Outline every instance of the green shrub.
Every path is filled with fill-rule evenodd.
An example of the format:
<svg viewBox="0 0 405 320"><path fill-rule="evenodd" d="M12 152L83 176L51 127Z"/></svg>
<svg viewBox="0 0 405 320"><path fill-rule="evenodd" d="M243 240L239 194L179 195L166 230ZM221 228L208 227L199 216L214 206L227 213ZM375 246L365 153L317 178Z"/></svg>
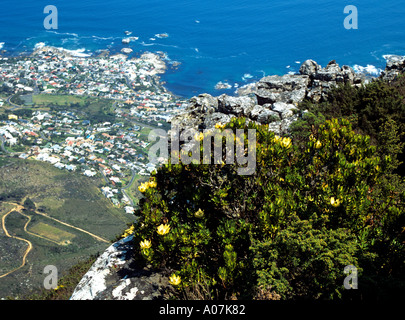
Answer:
<svg viewBox="0 0 405 320"><path fill-rule="evenodd" d="M303 102L300 107L303 110L308 110L301 120L293 124L291 128L294 140L298 141L302 140L302 135L309 131L308 129L312 127L317 127L326 119L339 118L346 118L350 121L355 132L369 135L371 139L371 143L377 146L377 151L380 156L385 155L389 155L393 158L392 166L399 169L395 171L404 177L405 171L405 134L405 101L404 97L405 91L405 76L403 75L398 77L395 81L387 82L380 79L374 80L368 84L358 88L354 87L347 83L332 89L328 96L328 101L314 104L308 101Z"/></svg>
<svg viewBox="0 0 405 320"><path fill-rule="evenodd" d="M356 134L348 120L327 120L308 136L303 137L299 147L287 137L278 137L264 125L246 124L242 117L227 124L224 129L246 129L255 129L257 138L256 171L250 176L237 175L239 164L165 164L140 189L144 194L137 212L140 221L130 230L134 237L138 260L165 271L172 284L179 289L179 297L203 283L209 297L216 299L236 298L247 299L266 297L289 299L325 299L344 298L347 293L343 287L344 267L350 264L356 265L361 272L360 289L364 278L367 286L390 286L377 277L386 271L398 283L405 283L403 275L404 247L403 231L405 190L403 180L392 181L387 178L392 160L390 156L382 158L376 154L376 147L370 144L370 137Z"/></svg>

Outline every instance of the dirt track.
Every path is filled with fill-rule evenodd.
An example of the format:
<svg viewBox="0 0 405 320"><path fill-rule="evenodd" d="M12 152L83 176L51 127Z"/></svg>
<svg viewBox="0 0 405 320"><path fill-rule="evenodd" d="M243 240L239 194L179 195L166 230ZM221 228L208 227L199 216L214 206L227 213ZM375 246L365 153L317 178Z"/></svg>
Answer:
<svg viewBox="0 0 405 320"><path fill-rule="evenodd" d="M24 226L24 231L32 235L42 238L42 237L32 233L27 230L27 227L31 220L31 217L21 212L25 207L16 203L15 203L4 202L8 204L15 206L15 207L5 214L2 218L2 228L6 236L15 239L20 240L26 242L28 246L23 256L22 263L20 266L6 273L7 274L0 275L0 279L20 269L25 266L27 256L31 250L32 250L33 246L31 242L25 239L15 236L10 235L6 227L6 217L11 213L15 211L24 216L28 218L28 220ZM109 241L103 238L89 232L85 230L74 226L44 214L37 211L33 211L34 213L42 216L74 229L87 234L99 241L107 243L111 243ZM46 239L50 241L52 240Z"/></svg>

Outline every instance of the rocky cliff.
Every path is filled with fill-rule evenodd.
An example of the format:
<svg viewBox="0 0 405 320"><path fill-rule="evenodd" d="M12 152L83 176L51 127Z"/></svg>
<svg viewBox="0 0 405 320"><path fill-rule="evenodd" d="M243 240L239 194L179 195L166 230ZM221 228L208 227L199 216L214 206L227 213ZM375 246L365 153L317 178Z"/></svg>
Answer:
<svg viewBox="0 0 405 320"><path fill-rule="evenodd" d="M172 119L172 125L183 129L190 128L199 129L212 128L217 122L226 123L233 117L244 116L251 120L263 124L269 124L269 128L280 134L287 132L290 124L301 116L296 106L306 98L314 102L327 100L328 92L332 86L341 83L349 83L354 86L358 86L365 82L368 78L355 73L352 68L345 66L340 67L335 61L331 61L324 69L312 60L307 60L301 66L299 74L278 76L268 76L240 91L238 96L229 96L225 94L215 97L208 94L204 94L191 98L185 111ZM131 235L113 244L100 256L77 286L71 298L73 300L90 300L165 299L167 291L171 289L168 279L160 274L147 269L140 269L133 260L134 249ZM380 77L389 81L405 71L405 57L399 56L389 56L387 60L387 65Z"/></svg>

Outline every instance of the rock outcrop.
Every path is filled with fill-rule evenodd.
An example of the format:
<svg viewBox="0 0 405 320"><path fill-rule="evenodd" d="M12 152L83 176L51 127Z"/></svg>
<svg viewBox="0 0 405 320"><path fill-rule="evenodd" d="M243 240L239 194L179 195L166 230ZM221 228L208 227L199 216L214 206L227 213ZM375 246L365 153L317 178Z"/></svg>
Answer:
<svg viewBox="0 0 405 320"><path fill-rule="evenodd" d="M164 299L171 288L168 282L167 277L163 277L162 274L148 269L140 269L133 260L133 237L129 236L111 245L94 263L90 269L80 281L70 299L73 300L145 300Z"/></svg>
<svg viewBox="0 0 405 320"><path fill-rule="evenodd" d="M235 97L223 94L218 97L214 97L208 94L204 94L191 98L188 106L184 112L171 119L172 126L182 129L191 128L197 130L208 129L214 127L216 123L225 123L234 117L242 116L261 124L269 124L270 129L279 134L286 133L291 123L299 118L297 105L305 99L317 102L326 100L330 89L340 83L349 83L353 85L360 85L364 80L349 66L339 66L333 59L324 69L313 60L307 60L301 66L298 74L288 74L281 76L276 75L263 77L262 79L246 88L238 91L239 95Z"/></svg>
<svg viewBox="0 0 405 320"><path fill-rule="evenodd" d="M391 55L387 55L389 56L385 56L387 63L385 70L382 73L380 77L385 80L390 81L394 80L397 76L403 73L405 73L405 56Z"/></svg>

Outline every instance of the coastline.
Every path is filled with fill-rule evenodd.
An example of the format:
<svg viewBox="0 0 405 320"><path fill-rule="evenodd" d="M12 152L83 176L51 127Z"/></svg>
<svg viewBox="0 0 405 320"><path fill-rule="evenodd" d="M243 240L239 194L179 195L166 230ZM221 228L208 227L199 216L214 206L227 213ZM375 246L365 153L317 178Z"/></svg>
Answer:
<svg viewBox="0 0 405 320"><path fill-rule="evenodd" d="M131 52L127 54L120 52L123 49L121 44L114 47L107 46L103 49L99 49L92 51L84 47L77 49L68 49L63 47L51 46L47 45L43 42L36 43L31 50L20 52L11 52L4 50L5 42L0 42L0 57L17 58L31 56L43 47L55 49L61 54L66 56L78 58L100 58L123 57L128 60L137 59L141 56L148 59L156 65L156 73L152 76L166 77L166 81L170 77L169 69L175 73L179 66L185 62L174 61L169 58L168 53L160 50L152 51L146 50L146 51L133 48ZM220 80L215 83L210 84L211 89L199 90L199 93L204 92L212 94L217 94L240 95L240 92L245 92L263 77L271 75L297 74L300 61L296 61L286 66L285 72L271 72L262 70L241 75L240 80L235 79L224 79ZM383 70L383 67L370 64L363 65L356 63L350 65L357 74L370 78L377 78ZM197 94L195 90L187 94L182 87L181 94L173 92L178 85L177 81L188 84L188 79L175 76L175 82L171 81L171 89L164 85L168 82L160 80L161 85L172 95L178 99L189 98ZM397 56L393 54L384 54L380 57L386 61L391 56ZM204 78L201 78L202 88L208 84ZM79 37L76 33L74 37Z"/></svg>
<svg viewBox="0 0 405 320"><path fill-rule="evenodd" d="M183 97L173 93L165 86L165 82L161 78L170 68L167 62L168 58L166 53L160 51L156 52L147 51L141 52L134 52L130 54L126 54L119 52L111 53L108 49L98 50L100 52L90 54L84 53L85 49L72 50L46 45L42 43L34 47L33 51L26 57L34 58L41 55L43 56L49 54L55 55L65 60L67 59L80 61L91 60L103 60L119 61L123 67L123 71L127 80L128 87L135 92L134 87L129 84L139 76L148 78L163 92L170 95L173 99L178 100L184 99ZM151 66L148 70L142 69L138 70L132 65L149 65ZM3 58L22 58L22 56L7 56ZM175 68L181 63L174 62ZM1 53L0 58L2 58Z"/></svg>

